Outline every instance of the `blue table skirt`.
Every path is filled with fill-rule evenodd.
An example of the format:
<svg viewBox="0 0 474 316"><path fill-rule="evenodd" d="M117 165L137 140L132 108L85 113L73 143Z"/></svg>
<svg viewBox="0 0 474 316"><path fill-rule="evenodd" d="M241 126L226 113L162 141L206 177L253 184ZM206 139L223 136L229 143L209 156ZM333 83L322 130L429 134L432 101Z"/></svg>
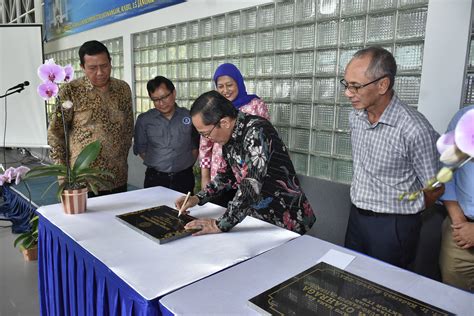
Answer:
<svg viewBox="0 0 474 316"><path fill-rule="evenodd" d="M34 215L36 208L35 206L31 205L29 201L16 192L10 187L7 185L3 185L5 186L1 186L1 195L3 195L4 200L4 204L0 206L0 215L12 222L12 233L22 233L28 231L31 227L30 220Z"/></svg>
<svg viewBox="0 0 474 316"><path fill-rule="evenodd" d="M163 316L172 316L175 315L164 306L160 304L160 306L161 312Z"/></svg>
<svg viewBox="0 0 474 316"><path fill-rule="evenodd" d="M38 252L40 307L41 315L49 316L76 315L161 315L158 298L149 301L142 297L138 293L122 280L104 264L93 256L40 214L39 227L39 243Z"/></svg>

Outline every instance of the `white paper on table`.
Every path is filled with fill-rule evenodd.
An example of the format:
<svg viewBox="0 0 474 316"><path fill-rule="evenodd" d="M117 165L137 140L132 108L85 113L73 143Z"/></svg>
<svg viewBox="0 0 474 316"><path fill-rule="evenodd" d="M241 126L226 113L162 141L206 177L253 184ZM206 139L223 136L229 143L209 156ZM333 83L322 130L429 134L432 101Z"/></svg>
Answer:
<svg viewBox="0 0 474 316"><path fill-rule="evenodd" d="M331 249L319 259L318 262L324 262L343 270L355 259L355 256L347 254L343 252L337 251L333 249Z"/></svg>

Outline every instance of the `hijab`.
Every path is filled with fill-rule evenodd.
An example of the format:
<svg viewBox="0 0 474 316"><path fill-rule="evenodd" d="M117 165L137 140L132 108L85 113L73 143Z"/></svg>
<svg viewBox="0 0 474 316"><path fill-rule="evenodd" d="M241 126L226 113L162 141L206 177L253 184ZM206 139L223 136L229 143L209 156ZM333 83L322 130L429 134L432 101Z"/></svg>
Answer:
<svg viewBox="0 0 474 316"><path fill-rule="evenodd" d="M224 76L228 76L232 78L236 82L238 89L238 94L235 100L232 101L233 106L237 109L249 103L253 98L260 98L256 95L252 94L251 95L247 94L246 88L243 77L241 73L237 67L233 64L229 63L224 63L219 66L216 70L213 77L216 86L217 88L217 81L219 77Z"/></svg>

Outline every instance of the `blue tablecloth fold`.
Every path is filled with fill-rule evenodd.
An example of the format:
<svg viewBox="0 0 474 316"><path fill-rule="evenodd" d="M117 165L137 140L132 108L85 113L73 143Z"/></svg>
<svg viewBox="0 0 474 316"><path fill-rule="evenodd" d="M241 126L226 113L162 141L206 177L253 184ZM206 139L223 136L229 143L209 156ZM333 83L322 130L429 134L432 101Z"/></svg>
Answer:
<svg viewBox="0 0 474 316"><path fill-rule="evenodd" d="M4 203L0 207L0 215L5 219L11 221L12 225L12 233L22 233L28 231L31 227L30 220L34 215L36 208L35 206L31 205L29 201L16 192L8 185L5 185L1 187L2 194L4 199Z"/></svg>
<svg viewBox="0 0 474 316"><path fill-rule="evenodd" d="M55 316L70 315L161 315L159 306L158 298L150 301L146 300L124 282L102 262L93 256L45 218L40 215L39 228L39 245L38 250L40 306L41 315Z"/></svg>

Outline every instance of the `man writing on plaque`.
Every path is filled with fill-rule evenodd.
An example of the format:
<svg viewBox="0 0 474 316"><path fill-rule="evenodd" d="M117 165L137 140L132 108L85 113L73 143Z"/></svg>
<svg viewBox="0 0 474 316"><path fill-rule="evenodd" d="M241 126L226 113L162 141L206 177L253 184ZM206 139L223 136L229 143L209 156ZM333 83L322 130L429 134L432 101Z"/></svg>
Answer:
<svg viewBox="0 0 474 316"><path fill-rule="evenodd" d="M223 145L223 156L227 163L226 170L219 170L217 174L202 191L189 198L183 208L185 210L198 204L203 205L212 197L223 191L233 188L237 189L235 196L229 203L226 212L217 220L208 218L195 220L186 225L185 229L202 229L196 235L227 232L248 215L301 234L307 233L315 221L315 216L307 198L301 188L286 147L269 121L260 117L239 112L235 109L230 101L214 90L203 94L195 101L191 108L191 115L193 124L201 135ZM186 198L182 197L175 202L177 208L181 209Z"/></svg>

